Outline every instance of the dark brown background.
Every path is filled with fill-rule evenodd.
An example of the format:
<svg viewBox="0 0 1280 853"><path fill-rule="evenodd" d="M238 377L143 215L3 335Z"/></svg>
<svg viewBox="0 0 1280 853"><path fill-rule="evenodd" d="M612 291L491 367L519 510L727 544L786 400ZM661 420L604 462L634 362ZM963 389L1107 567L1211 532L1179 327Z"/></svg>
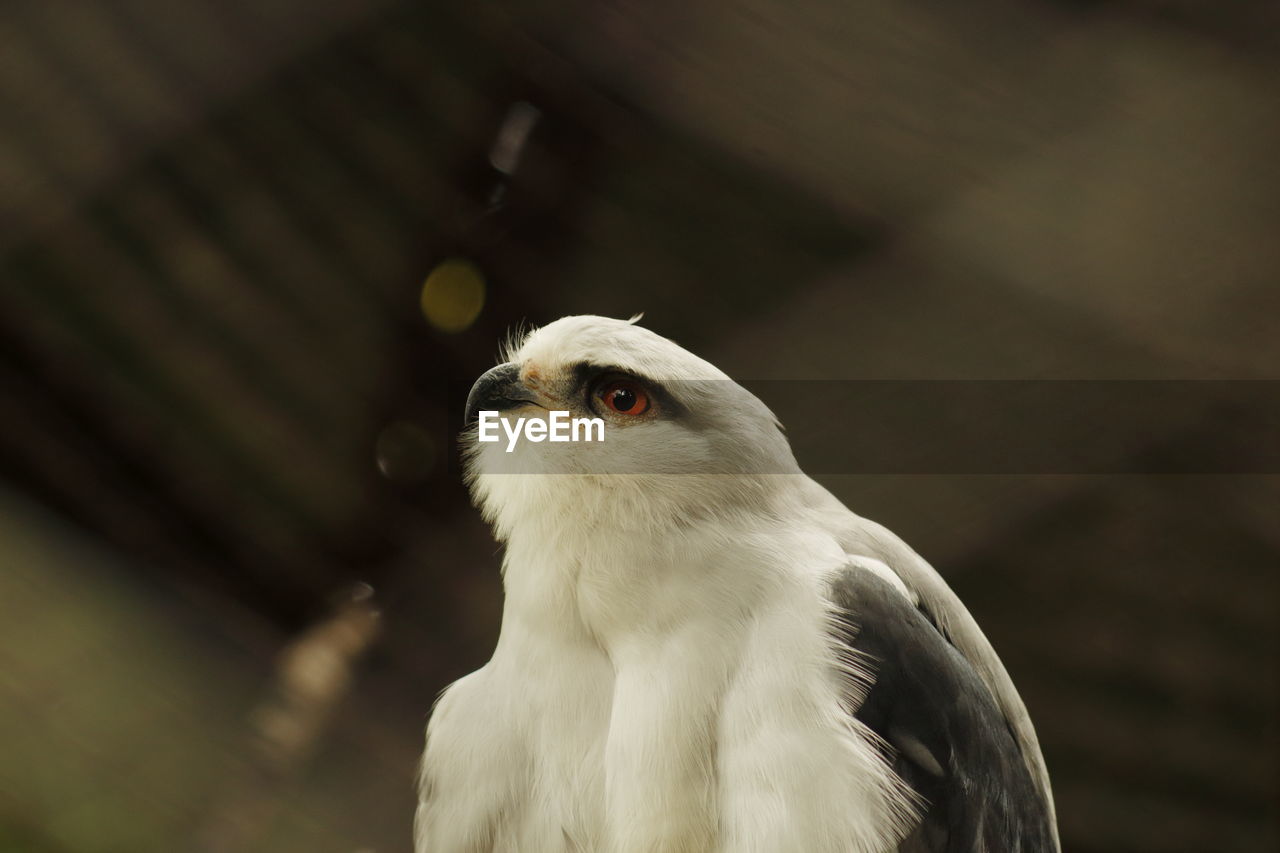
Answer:
<svg viewBox="0 0 1280 853"><path fill-rule="evenodd" d="M0 850L76 853L139 851L407 851L420 730L434 693L488 655L499 610L498 553L459 485L452 441L459 393L487 366L508 327L571 313L631 314L745 379L1276 379L1280 362L1280 15L1268 0L978 0L963 5L917 0L428 4L374 0L124 0L110 4L13 0L0 11ZM827 483L860 512L893 526L949 577L1003 654L1035 717L1054 779L1066 851L1274 851L1277 840L1277 478L1258 475L973 474L961 463L952 472L828 476ZM473 259L489 284L483 312L461 333L434 330L417 310L421 281L442 258ZM485 156L510 104L524 98L543 114L499 210L483 213L498 177ZM1195 396L1184 415L1151 426L1150 447L1196 441ZM379 628L350 591L357 580L374 586ZM1054 444L1050 417L1021 440Z"/></svg>

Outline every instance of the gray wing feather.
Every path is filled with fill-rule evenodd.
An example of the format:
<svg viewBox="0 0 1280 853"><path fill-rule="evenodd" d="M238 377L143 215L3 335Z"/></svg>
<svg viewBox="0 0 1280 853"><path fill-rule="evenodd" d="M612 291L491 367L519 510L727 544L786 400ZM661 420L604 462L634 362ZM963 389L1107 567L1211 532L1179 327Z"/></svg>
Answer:
<svg viewBox="0 0 1280 853"><path fill-rule="evenodd" d="M874 669L874 680L855 716L885 740L894 769L926 802L921 822L899 849L905 853L972 853L976 851L1019 853L1048 853L1057 849L1051 810L1022 753L1021 743L983 679L923 611L882 578L861 568L849 568L834 579L830 598L848 622L849 632L837 639L856 651Z"/></svg>
<svg viewBox="0 0 1280 853"><path fill-rule="evenodd" d="M899 537L882 525L853 513L817 482L810 480L806 503L818 522L835 536L848 554L874 558L884 563L900 578L941 633L969 664L989 690L1015 737L1026 765L1048 811L1055 853L1060 850L1051 784L1035 730L1024 704L1009 675L977 623L940 575Z"/></svg>

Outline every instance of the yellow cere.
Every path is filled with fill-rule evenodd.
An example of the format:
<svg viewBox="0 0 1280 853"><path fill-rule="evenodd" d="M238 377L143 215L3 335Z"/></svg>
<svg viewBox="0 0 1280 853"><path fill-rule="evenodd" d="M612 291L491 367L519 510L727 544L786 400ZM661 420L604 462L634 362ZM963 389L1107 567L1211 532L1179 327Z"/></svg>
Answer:
<svg viewBox="0 0 1280 853"><path fill-rule="evenodd" d="M485 283L483 275L476 265L463 258L451 258L443 261L432 270L425 280L420 297L421 310L429 323L440 331L449 332L459 332L465 330L475 321L484 305L485 293Z"/></svg>

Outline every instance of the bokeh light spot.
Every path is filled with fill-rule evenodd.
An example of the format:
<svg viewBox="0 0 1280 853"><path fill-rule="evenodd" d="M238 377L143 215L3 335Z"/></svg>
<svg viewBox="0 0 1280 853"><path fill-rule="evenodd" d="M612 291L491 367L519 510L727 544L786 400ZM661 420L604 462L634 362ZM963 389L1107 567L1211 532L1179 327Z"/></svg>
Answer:
<svg viewBox="0 0 1280 853"><path fill-rule="evenodd" d="M435 454L434 443L425 429L418 425L407 421L395 421L384 428L377 437L375 445L375 455L379 470L387 479L406 484L414 484L426 480L434 468Z"/></svg>
<svg viewBox="0 0 1280 853"><path fill-rule="evenodd" d="M479 268L468 260L460 258L451 258L443 261L432 270L425 280L420 297L421 310L429 323L443 332L459 332L468 328L475 321L483 307L485 298L485 280Z"/></svg>

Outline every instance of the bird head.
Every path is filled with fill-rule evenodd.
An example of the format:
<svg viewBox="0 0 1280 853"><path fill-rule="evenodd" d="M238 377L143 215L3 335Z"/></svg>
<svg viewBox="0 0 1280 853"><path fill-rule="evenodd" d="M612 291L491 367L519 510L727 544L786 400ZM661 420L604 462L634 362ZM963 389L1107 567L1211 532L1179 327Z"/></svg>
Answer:
<svg viewBox="0 0 1280 853"><path fill-rule="evenodd" d="M628 321L592 316L570 316L531 331L509 345L501 363L478 378L468 398L464 436L468 481L479 504L503 538L520 520L540 524L567 511L590 515L595 522L655 525L698 515L712 506L725 509L768 492L773 475L799 473L777 419L763 403L713 365L653 332ZM568 440L551 440L555 430Z"/></svg>

